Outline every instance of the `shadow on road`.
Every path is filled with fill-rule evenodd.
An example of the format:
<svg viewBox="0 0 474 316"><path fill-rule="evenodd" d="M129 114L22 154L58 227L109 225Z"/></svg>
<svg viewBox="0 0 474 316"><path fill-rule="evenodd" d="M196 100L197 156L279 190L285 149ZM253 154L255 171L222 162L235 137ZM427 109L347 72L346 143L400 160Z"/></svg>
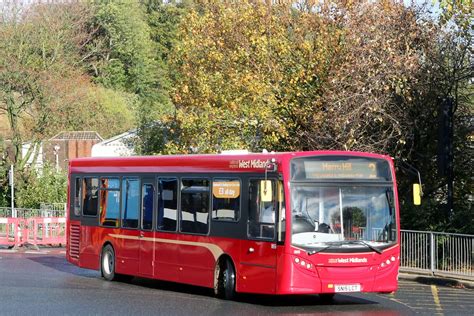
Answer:
<svg viewBox="0 0 474 316"><path fill-rule="evenodd" d="M306 306L329 305L377 305L379 302L374 301L357 297L339 294L334 297L333 301L329 302L320 298L319 295L284 295L278 296L272 295L250 294L238 294L235 300L237 302L255 305L280 307L287 306ZM130 281L128 283L148 288L186 294L197 295L214 298L214 293L212 289L201 287L170 282L135 277Z"/></svg>
<svg viewBox="0 0 474 316"><path fill-rule="evenodd" d="M93 270L83 269L77 267L69 263L64 257L52 256L45 256L31 256L27 257L27 259L58 271L65 273L88 278L97 278L100 276L98 272Z"/></svg>
<svg viewBox="0 0 474 316"><path fill-rule="evenodd" d="M278 296L246 294L240 294L237 300L241 302L266 306L275 306L279 307L286 306L304 306L327 305L361 305L380 304L370 300L349 296L338 294L340 295L336 295L332 301L323 300L317 295L288 295Z"/></svg>
<svg viewBox="0 0 474 316"><path fill-rule="evenodd" d="M120 282L128 283L152 289L160 290L179 293L213 297L213 291L212 289L184 284L165 281L143 278L135 277L129 281L122 281Z"/></svg>

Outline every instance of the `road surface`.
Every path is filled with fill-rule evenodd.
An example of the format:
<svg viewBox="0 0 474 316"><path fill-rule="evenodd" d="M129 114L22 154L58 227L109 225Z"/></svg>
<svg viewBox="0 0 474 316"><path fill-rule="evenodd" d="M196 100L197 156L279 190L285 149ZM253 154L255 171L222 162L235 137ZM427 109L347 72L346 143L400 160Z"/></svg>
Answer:
<svg viewBox="0 0 474 316"><path fill-rule="evenodd" d="M27 314L52 315L152 315L266 315L270 313L286 315L312 314L335 315L405 315L432 314L445 315L471 315L474 310L474 290L422 284L401 279L399 292L391 295L365 294L336 295L334 301L329 304L322 302L317 295L303 296L282 296L240 295L236 301L226 301L215 298L211 290L202 288L139 278L135 278L128 282L108 282L102 279L99 272L82 269L70 264L65 260L64 250L14 252L0 248L0 315L23 315Z"/></svg>

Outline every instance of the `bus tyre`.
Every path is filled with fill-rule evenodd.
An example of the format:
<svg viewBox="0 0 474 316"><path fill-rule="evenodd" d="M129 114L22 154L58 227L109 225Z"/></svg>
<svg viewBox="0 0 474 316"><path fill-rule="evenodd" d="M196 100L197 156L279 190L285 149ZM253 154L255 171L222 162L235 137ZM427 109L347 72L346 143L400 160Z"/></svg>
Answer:
<svg viewBox="0 0 474 316"><path fill-rule="evenodd" d="M319 294L320 298L323 303L331 303L333 300L335 294L331 293L327 293L323 294Z"/></svg>
<svg viewBox="0 0 474 316"><path fill-rule="evenodd" d="M235 270L232 263L229 259L225 259L223 262L218 265L216 273L218 277L217 278L217 282L215 290L216 296L223 299L230 300L234 299L235 295Z"/></svg>
<svg viewBox="0 0 474 316"><path fill-rule="evenodd" d="M107 245L103 248L101 256L101 272L102 276L108 281L111 281L116 279L115 270L115 255L113 247L111 245Z"/></svg>

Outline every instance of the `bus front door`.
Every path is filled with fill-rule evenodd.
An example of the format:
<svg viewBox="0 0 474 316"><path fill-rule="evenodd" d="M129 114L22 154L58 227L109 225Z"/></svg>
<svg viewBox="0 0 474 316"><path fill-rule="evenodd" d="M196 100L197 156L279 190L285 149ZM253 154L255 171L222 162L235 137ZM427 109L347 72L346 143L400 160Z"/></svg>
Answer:
<svg viewBox="0 0 474 316"><path fill-rule="evenodd" d="M248 292L274 294L276 287L276 272L277 250L276 243L267 241L262 241L246 240L241 242L241 255L240 270L238 286L238 290Z"/></svg>
<svg viewBox="0 0 474 316"><path fill-rule="evenodd" d="M241 242L241 253L240 272L238 275L237 290L249 292L273 294L276 290L276 274L277 252L277 245L275 239L275 218L277 206L276 199L276 180L252 179L249 182L249 212L247 226L247 239Z"/></svg>

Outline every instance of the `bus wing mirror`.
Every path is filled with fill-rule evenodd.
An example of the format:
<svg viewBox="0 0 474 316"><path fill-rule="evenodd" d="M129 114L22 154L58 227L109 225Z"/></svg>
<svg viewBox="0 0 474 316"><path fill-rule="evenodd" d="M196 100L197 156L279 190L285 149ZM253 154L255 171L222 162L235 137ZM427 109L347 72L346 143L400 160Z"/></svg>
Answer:
<svg viewBox="0 0 474 316"><path fill-rule="evenodd" d="M414 184L413 185L413 201L414 205L421 205L421 188L420 184L416 183Z"/></svg>
<svg viewBox="0 0 474 316"><path fill-rule="evenodd" d="M272 200L272 182L269 180L263 180L261 181L260 182L260 193L261 201L264 202L271 202Z"/></svg>

